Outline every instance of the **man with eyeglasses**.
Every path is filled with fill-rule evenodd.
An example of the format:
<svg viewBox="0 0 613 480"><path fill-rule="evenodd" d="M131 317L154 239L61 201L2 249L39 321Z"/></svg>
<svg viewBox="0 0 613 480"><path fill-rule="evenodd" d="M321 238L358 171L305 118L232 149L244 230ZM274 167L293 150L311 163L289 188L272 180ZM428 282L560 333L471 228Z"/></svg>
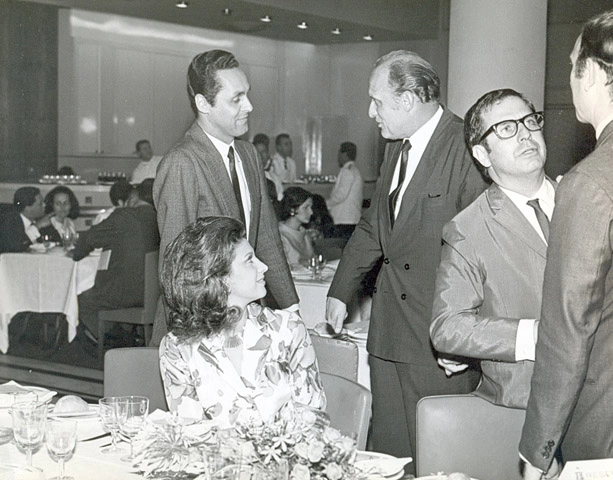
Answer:
<svg viewBox="0 0 613 480"><path fill-rule="evenodd" d="M555 183L545 176L546 147L542 131L544 121L542 112L536 112L532 103L521 94L511 89L500 89L485 94L471 107L465 117L464 134L468 149L494 183L443 228L443 246L437 276L430 333L433 345L439 353L439 364L447 369L449 374L460 370L473 359L481 361L482 377L475 393L492 403L515 408L526 408L534 362L547 249L548 225L554 206Z"/></svg>

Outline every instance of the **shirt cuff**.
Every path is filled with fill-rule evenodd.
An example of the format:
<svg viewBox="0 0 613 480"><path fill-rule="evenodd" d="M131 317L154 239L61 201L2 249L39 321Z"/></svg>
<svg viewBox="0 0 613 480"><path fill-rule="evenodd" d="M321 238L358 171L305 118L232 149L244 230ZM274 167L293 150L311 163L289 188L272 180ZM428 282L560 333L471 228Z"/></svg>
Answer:
<svg viewBox="0 0 613 480"><path fill-rule="evenodd" d="M543 470L533 465L523 456L521 452L519 452L519 456L521 460L527 464L531 465L534 468L543 474L545 473Z"/></svg>
<svg viewBox="0 0 613 480"><path fill-rule="evenodd" d="M284 309L285 310L289 312L298 312L299 310L299 305L300 304L296 303Z"/></svg>
<svg viewBox="0 0 613 480"><path fill-rule="evenodd" d="M534 327L535 319L521 319L517 328L515 348L515 361L529 360L534 361L535 359L535 348L536 344L534 336Z"/></svg>

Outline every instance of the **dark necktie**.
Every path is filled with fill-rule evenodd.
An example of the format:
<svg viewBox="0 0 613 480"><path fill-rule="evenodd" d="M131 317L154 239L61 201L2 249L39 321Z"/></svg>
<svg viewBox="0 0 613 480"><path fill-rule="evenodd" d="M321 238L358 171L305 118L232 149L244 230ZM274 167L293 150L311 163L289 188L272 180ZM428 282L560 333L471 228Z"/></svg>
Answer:
<svg viewBox="0 0 613 480"><path fill-rule="evenodd" d="M546 242L548 242L549 232L549 220L547 216L541 207L538 199L532 199L527 202L528 205L534 209L537 219L543 233Z"/></svg>
<svg viewBox="0 0 613 480"><path fill-rule="evenodd" d="M234 193L238 204L241 220L245 225L245 216L243 206L242 199L239 182L236 170L234 150L233 147L230 147L228 153L230 176L233 187Z"/></svg>
<svg viewBox="0 0 613 480"><path fill-rule="evenodd" d="M389 206L390 218L390 222L393 228L395 220L395 210L398 198L403 185L405 179L410 147L412 146L408 140L404 140L402 147L402 150L400 162L400 167L398 179L398 183L395 189L390 193L388 198Z"/></svg>

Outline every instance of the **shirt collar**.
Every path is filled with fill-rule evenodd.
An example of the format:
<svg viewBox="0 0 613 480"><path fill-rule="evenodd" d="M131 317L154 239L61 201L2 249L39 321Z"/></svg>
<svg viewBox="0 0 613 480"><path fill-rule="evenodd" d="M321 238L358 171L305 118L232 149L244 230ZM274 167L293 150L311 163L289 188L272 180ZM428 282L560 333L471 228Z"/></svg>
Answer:
<svg viewBox="0 0 613 480"><path fill-rule="evenodd" d="M532 199L538 199L541 204L541 208L547 212L552 212L555 202L555 191L552 184L545 177L543 182L535 194L529 197L502 187L498 186L513 202L516 206L525 206L527 202Z"/></svg>
<svg viewBox="0 0 613 480"><path fill-rule="evenodd" d="M612 113L603 119L599 124L595 130L596 139L598 139L607 125L611 122L613 121L613 111Z"/></svg>
<svg viewBox="0 0 613 480"><path fill-rule="evenodd" d="M234 139L229 145L211 135L203 130L204 132L225 161L227 158L230 147L233 147L236 153L236 149Z"/></svg>
<svg viewBox="0 0 613 480"><path fill-rule="evenodd" d="M423 151L426 147L436 128L443 114L443 108L439 105L438 109L432 117L425 123L412 135L408 139L411 144L411 150L415 150L417 149Z"/></svg>

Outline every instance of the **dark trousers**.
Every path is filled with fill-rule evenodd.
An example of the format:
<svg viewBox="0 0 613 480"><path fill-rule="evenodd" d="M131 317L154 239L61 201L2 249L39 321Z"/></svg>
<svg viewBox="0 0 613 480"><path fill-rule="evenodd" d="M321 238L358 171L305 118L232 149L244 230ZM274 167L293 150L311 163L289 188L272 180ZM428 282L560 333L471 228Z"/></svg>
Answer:
<svg viewBox="0 0 613 480"><path fill-rule="evenodd" d="M432 367L389 361L370 355L369 359L373 407L371 438L372 450L400 457L410 456L416 460L416 407L419 399L426 396L456 393L468 393L473 391L479 381L479 373L472 370L447 378L442 370L434 362ZM406 473L415 474L415 464L411 463L405 469Z"/></svg>

